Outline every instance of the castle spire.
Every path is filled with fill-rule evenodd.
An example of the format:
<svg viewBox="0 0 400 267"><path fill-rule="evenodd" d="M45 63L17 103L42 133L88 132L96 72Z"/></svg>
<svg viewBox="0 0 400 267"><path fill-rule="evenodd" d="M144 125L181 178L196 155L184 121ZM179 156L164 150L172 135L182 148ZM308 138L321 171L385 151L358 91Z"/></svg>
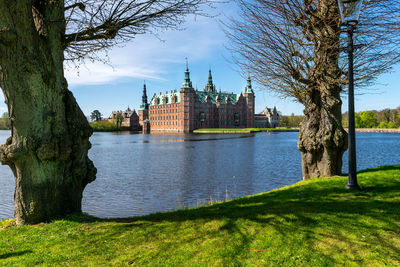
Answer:
<svg viewBox="0 0 400 267"><path fill-rule="evenodd" d="M192 88L192 83L190 79L190 74L188 66L188 60L186 57L186 65L185 78L184 82L182 86L184 88Z"/></svg>
<svg viewBox="0 0 400 267"><path fill-rule="evenodd" d="M212 76L211 70L211 66L209 66L209 69L208 82L206 86L206 91L211 92L215 92L215 86L213 85Z"/></svg>
<svg viewBox="0 0 400 267"><path fill-rule="evenodd" d="M148 102L146 88L146 83L144 82L143 90L142 103L146 103Z"/></svg>
<svg viewBox="0 0 400 267"><path fill-rule="evenodd" d="M252 89L251 78L249 73L249 75L247 81L247 85L245 89L245 93L250 93L254 94L253 90Z"/></svg>
<svg viewBox="0 0 400 267"><path fill-rule="evenodd" d="M140 109L145 110L149 109L148 108L148 100L147 95L146 84L144 81L143 92L142 99L142 103L140 107Z"/></svg>

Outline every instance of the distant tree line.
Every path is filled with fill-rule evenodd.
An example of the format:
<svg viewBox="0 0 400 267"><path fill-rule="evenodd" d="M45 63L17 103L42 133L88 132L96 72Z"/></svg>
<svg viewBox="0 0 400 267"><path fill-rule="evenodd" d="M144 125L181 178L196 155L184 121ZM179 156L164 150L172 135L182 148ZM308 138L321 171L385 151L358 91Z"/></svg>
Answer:
<svg viewBox="0 0 400 267"><path fill-rule="evenodd" d="M362 111L355 114L355 124L356 128L400 128L400 106L395 109L384 109L379 111L375 110ZM342 115L343 121L343 126L348 128L347 112Z"/></svg>
<svg viewBox="0 0 400 267"><path fill-rule="evenodd" d="M375 110L369 110L360 112L355 114L355 124L356 128L400 128L400 106L395 109L391 109L387 108L379 111ZM300 124L304 117L305 116L297 115L292 114L288 116L281 116L280 123L282 127L300 127ZM342 114L342 119L343 127L346 128L348 127L348 113L346 112Z"/></svg>
<svg viewBox="0 0 400 267"><path fill-rule="evenodd" d="M281 116L280 122L280 126L282 127L299 128L300 126L301 121L304 119L304 116L300 115L294 115L294 113L293 113L289 116Z"/></svg>

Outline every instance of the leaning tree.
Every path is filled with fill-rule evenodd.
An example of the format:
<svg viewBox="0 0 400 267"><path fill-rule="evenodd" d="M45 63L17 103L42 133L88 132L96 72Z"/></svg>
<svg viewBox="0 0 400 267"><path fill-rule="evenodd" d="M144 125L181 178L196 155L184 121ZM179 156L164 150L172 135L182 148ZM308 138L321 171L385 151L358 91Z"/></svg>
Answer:
<svg viewBox="0 0 400 267"><path fill-rule="evenodd" d="M347 57L345 53L345 33L341 29L337 0L237 0L241 10L241 16L232 20L227 26L227 32L235 59L240 65L243 71L252 73L255 79L264 89L273 91L283 97L288 97L303 104L305 118L301 124L298 145L302 158L303 179L321 176L331 176L341 174L342 156L347 148L347 135L342 126L341 113L341 95L347 83ZM357 49L355 56L355 81L358 86L370 85L380 74L388 71L400 58L400 2L396 0L365 0L358 27L355 34Z"/></svg>
<svg viewBox="0 0 400 267"><path fill-rule="evenodd" d="M0 86L3 90L11 121L11 137L0 148L0 161L10 166L15 177L15 185L14 214L17 224L29 224L45 221L58 216L81 210L82 193L86 185L95 179L96 169L87 155L91 146L89 140L92 130L68 87L64 74L65 59L81 61L86 58L95 59L105 50L134 36L159 29L177 28L183 21L186 14L201 13L200 7L212 2L208 0L80 0L0 0Z"/></svg>

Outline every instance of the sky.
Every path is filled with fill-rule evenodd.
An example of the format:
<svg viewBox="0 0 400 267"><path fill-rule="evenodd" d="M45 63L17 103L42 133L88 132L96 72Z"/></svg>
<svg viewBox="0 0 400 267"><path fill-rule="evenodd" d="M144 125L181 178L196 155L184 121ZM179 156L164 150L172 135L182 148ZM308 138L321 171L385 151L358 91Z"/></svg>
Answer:
<svg viewBox="0 0 400 267"><path fill-rule="evenodd" d="M227 48L228 42L220 22L230 16L235 16L237 9L230 2L218 4L211 12L217 16L209 17L189 16L182 29L159 32L157 37L151 34L139 35L123 46L113 48L108 54L110 59L108 65L101 62L90 62L80 66L78 70L72 67L66 67L65 74L69 84L69 88L73 93L85 115L89 116L92 111L97 109L107 118L113 110L125 110L128 106L132 109L138 109L140 105L144 81L146 83L149 102L154 93L180 89L184 79L185 64L185 58L188 58L191 79L194 87L200 90L204 88L207 82L209 66L211 66L214 84L218 90L238 93L243 92L246 84L246 77L240 77L239 68L232 61L232 56ZM400 65L394 67L393 72L381 76L375 85L355 96L355 106L356 112L364 110L380 110L386 108L395 108L400 106ZM265 90L260 90L257 84L253 83L256 99L256 112L260 112L266 107L276 107L283 115L302 114L303 106L289 99L282 99L273 92ZM1 96L0 113L7 111L2 94ZM347 111L347 99L344 94L342 112Z"/></svg>

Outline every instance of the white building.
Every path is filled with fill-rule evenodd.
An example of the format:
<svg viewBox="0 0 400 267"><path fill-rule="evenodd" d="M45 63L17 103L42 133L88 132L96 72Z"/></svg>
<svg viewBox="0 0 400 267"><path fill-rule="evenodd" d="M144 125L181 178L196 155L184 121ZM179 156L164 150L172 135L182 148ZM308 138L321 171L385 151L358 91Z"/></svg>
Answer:
<svg viewBox="0 0 400 267"><path fill-rule="evenodd" d="M280 116L276 108L271 109L267 107L260 113L255 115L255 128L273 128L280 127Z"/></svg>

